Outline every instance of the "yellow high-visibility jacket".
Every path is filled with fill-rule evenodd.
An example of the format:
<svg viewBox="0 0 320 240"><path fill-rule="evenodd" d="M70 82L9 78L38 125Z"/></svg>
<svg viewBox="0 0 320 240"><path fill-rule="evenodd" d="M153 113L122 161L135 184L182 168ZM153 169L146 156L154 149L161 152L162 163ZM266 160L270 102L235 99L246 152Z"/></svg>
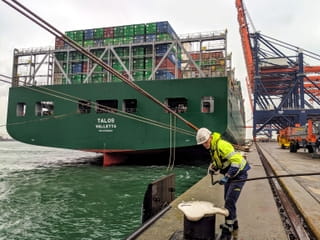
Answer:
<svg viewBox="0 0 320 240"><path fill-rule="evenodd" d="M215 169L219 169L221 173L227 175L225 176L234 177L241 171L244 170L249 170L250 167L248 166L247 162L244 158L240 152L235 151L233 146L228 141L221 139L221 134L214 132L212 135L211 145L209 150L211 155L212 160L212 164Z"/></svg>

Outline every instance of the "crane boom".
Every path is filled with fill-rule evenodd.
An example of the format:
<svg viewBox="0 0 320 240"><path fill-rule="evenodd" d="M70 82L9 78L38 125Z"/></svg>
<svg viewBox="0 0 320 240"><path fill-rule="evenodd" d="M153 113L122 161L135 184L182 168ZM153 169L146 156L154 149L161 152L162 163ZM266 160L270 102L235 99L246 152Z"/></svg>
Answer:
<svg viewBox="0 0 320 240"><path fill-rule="evenodd" d="M244 6L242 0L236 0L236 6L238 14L239 29L242 43L243 51L245 59L248 77L251 90L253 91L254 83L254 71L253 54L251 45L250 40L249 30L246 16Z"/></svg>

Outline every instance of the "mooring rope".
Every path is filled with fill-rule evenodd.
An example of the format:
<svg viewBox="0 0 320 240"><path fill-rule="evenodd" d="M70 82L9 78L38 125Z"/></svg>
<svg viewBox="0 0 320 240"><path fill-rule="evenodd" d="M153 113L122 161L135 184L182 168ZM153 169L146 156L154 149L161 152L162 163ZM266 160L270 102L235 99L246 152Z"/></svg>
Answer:
<svg viewBox="0 0 320 240"><path fill-rule="evenodd" d="M169 117L169 122L170 126L169 133L169 159L167 169L167 171L169 171L171 166L172 156L172 115L170 112Z"/></svg>
<svg viewBox="0 0 320 240"><path fill-rule="evenodd" d="M170 151L169 156L169 160L167 168L167 171L172 171L174 167L175 163L176 155L176 117L170 114L170 148L169 146Z"/></svg>
<svg viewBox="0 0 320 240"><path fill-rule="evenodd" d="M93 103L94 107L96 106L97 107L104 112L112 112L112 114L130 119L134 120L151 125L166 129L170 129L170 126L168 124L148 118L133 114L117 109L113 108L103 105L97 103ZM46 88L42 87L35 88L27 86L21 86L23 87L33 91L39 92L48 95L65 100L72 102L79 103L77 102L81 100L85 101L87 100L83 99L73 96L67 94L61 93L59 94L70 96L78 100L73 100L73 99L61 96L40 89L51 90ZM70 112L72 113L67 113L59 115L55 115L48 117L39 119L13 123L8 123L4 126L10 125L14 125L25 124L29 122L48 120L53 118L66 117L76 114L78 113L76 112ZM175 130L182 134L193 136L195 135L195 133L185 129L179 128Z"/></svg>
<svg viewBox="0 0 320 240"><path fill-rule="evenodd" d="M1 0L11 7L41 27L49 32L53 35L62 40L97 64L120 79L127 84L140 93L144 95L166 110L174 115L188 126L197 132L198 128L187 120L185 119L177 113L172 110L156 98L133 82L128 78L124 76L120 73L111 67L92 53L84 48L47 22L38 16L16 0L11 0L11 4L8 0Z"/></svg>
<svg viewBox="0 0 320 240"><path fill-rule="evenodd" d="M117 109L113 108L93 102L93 107L99 107L99 109L105 112L111 112L116 115L124 117L152 125L162 128L166 129L170 129L170 126L168 124L138 115L133 114ZM76 101L87 101L75 96L51 89L41 86L37 86L37 89L31 86L27 86L23 85L21 87L27 88L27 89L38 92L65 100L72 102L79 103ZM0 126L1 127L9 125L14 125L25 124L29 122L41 121L50 119L55 118L67 117L78 113L76 112L72 112L59 115L55 115L50 117L20 122L5 124ZM194 136L194 132L184 129L180 128L176 128L176 131L185 135ZM6 80L0 80L6 83L10 84L12 83ZM67 96L68 97L59 96L61 95ZM54 92L49 94L49 91ZM75 100L71 99L74 98Z"/></svg>

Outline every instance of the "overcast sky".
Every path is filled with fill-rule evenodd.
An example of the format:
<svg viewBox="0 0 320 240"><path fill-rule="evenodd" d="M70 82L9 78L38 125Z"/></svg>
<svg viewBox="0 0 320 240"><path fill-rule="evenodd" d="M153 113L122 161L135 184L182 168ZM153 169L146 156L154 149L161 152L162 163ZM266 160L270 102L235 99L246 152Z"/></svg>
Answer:
<svg viewBox="0 0 320 240"><path fill-rule="evenodd" d="M162 21L169 21L172 26L178 34L213 31L228 29L228 52L232 52L233 60L233 66L236 70L236 78L243 82L242 88L245 89L244 79L246 75L237 19L237 14L235 6L235 0L200 0L196 1L188 0L181 1L165 0L59 0L52 1L45 0L21 0L20 2L39 15L61 31L85 29ZM263 1L253 0L244 0L252 20L257 31L316 53L320 54L320 26L318 17L320 8L320 0L267 0ZM14 48L23 48L53 46L54 42L54 37L9 7L4 2L0 1L0 73L11 76L12 66L12 53ZM0 134L5 133L5 127L1 127L6 121L6 105L9 85L0 82Z"/></svg>

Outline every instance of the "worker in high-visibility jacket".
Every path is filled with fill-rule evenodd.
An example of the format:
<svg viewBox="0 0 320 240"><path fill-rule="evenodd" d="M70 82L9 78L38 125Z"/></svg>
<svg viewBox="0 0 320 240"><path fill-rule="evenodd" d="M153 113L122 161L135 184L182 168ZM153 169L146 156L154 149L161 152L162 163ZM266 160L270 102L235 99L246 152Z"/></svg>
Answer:
<svg viewBox="0 0 320 240"><path fill-rule="evenodd" d="M224 190L225 208L229 210L229 215L225 219L225 223L220 226L222 230L220 239L227 240L231 239L231 235L238 235L238 223L236 209L236 204L245 182L232 183L232 180L243 180L248 178L247 172L250 168L249 164L240 152L236 152L231 144L227 141L222 139L220 134L215 132L213 133L206 128L200 128L197 132L196 138L197 144L201 144L211 153L212 162L209 167L209 172L214 173L219 172L224 175L219 181L219 184L224 185Z"/></svg>

